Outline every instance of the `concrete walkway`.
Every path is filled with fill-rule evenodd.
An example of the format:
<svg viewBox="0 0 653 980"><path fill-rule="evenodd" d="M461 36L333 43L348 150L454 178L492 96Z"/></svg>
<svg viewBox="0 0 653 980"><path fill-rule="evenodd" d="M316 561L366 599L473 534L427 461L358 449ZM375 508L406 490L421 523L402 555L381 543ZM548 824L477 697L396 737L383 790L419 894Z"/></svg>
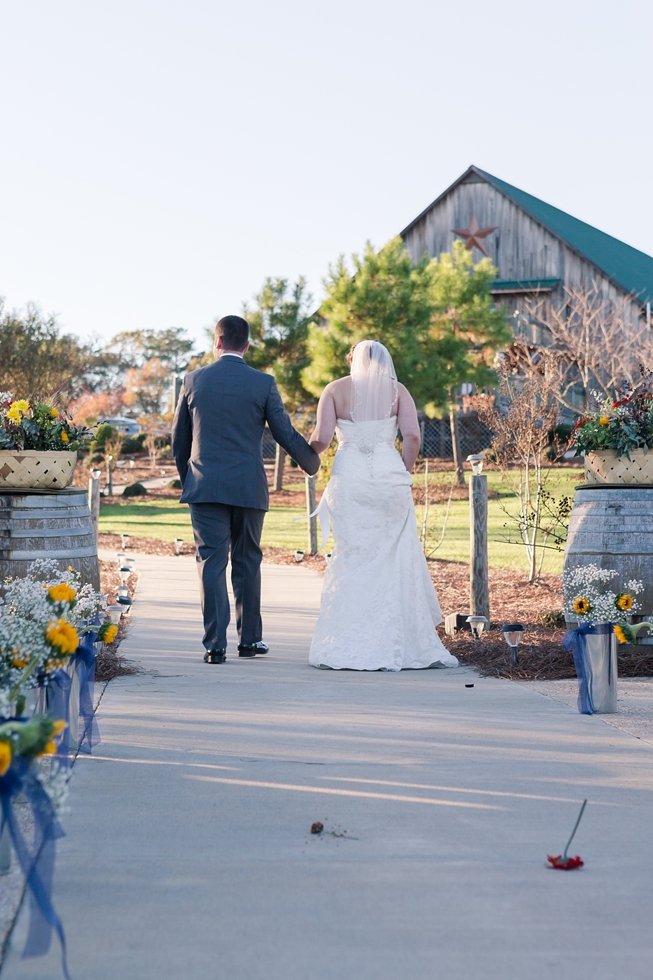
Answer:
<svg viewBox="0 0 653 980"><path fill-rule="evenodd" d="M60 844L54 896L67 930L72 980L491 980L651 980L653 957L651 930L653 746L515 683L481 680L462 669L395 674L316 671L305 663L322 584L318 575L297 567L267 566L264 579L266 637L273 648L267 657L208 666L202 662L194 561L144 556L133 625L122 651L153 672L111 682L97 712L103 740L92 759L81 758L76 765L65 838ZM18 960L27 920L22 912L2 978L55 979L59 974L57 944L43 960ZM560 854L584 796L591 800L571 852L581 854L587 867L571 874L544 869L546 853ZM308 830L317 819L358 839L312 837Z"/></svg>

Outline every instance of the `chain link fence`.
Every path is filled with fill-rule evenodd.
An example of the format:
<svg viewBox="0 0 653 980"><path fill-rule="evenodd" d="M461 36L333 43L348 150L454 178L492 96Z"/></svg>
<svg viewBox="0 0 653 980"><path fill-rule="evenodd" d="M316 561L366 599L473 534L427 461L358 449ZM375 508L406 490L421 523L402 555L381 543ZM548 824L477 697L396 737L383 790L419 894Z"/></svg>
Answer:
<svg viewBox="0 0 653 980"><path fill-rule="evenodd" d="M439 419L424 418L420 421L421 439L420 456L431 458L453 458L450 424L449 417ZM491 441L491 432L485 424L480 421L476 412L458 414L458 425L461 453L464 459L469 455L480 453L489 448ZM267 427L263 434L262 447L264 460L274 460L276 453L276 443Z"/></svg>
<svg viewBox="0 0 653 980"><path fill-rule="evenodd" d="M453 458L450 421L448 417L440 419L422 419L420 423L421 435L420 456L431 458ZM491 442L492 434L488 427L479 419L476 413L458 414L458 430L461 453L463 460L469 455L481 453L489 448Z"/></svg>

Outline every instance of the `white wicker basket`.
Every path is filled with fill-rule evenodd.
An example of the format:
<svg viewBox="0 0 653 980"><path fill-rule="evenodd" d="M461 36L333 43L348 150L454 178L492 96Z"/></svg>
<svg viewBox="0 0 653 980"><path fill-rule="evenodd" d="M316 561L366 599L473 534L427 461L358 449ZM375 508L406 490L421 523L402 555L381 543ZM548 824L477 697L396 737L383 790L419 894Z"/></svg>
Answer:
<svg viewBox="0 0 653 980"><path fill-rule="evenodd" d="M653 449L646 454L643 449L630 450L630 460L625 456L617 456L616 451L607 449L600 452L592 452L585 455L585 484L621 484L626 485L653 484Z"/></svg>
<svg viewBox="0 0 653 980"><path fill-rule="evenodd" d="M72 484L77 457L76 451L0 450L0 492L3 488L18 489L62 489Z"/></svg>

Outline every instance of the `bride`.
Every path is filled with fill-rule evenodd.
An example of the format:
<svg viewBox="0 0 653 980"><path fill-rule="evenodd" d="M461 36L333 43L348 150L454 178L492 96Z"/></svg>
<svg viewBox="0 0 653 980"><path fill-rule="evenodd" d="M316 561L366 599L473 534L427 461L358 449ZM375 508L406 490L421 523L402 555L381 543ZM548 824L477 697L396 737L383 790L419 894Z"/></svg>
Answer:
<svg viewBox="0 0 653 980"><path fill-rule="evenodd" d="M330 445L335 430L339 442L330 480L319 507L328 511L336 544L325 575L321 607L308 662L319 668L398 671L402 669L455 666L459 663L442 645L435 628L443 619L417 534L410 475L419 451L420 439L416 407L407 389L397 381L392 358L381 342L365 340L354 345L348 356L351 374L327 385L319 401L316 427L309 444L320 454ZM394 447L398 427L404 440L402 457Z"/></svg>

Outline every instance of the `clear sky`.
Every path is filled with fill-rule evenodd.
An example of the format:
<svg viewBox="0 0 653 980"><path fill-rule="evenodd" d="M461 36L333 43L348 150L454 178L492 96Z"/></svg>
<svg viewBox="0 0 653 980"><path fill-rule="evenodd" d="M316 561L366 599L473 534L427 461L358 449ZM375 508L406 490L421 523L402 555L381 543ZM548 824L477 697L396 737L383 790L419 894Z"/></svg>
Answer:
<svg viewBox="0 0 653 980"><path fill-rule="evenodd" d="M473 163L648 253L653 253L652 143L653 5L649 0L448 0L102 0L0 0L0 294L12 308L33 300L78 336L108 338L118 330L183 326L198 338L215 316L239 311L267 276L307 277L316 300L321 296L323 276L338 255L360 250L368 239L380 247Z"/></svg>

